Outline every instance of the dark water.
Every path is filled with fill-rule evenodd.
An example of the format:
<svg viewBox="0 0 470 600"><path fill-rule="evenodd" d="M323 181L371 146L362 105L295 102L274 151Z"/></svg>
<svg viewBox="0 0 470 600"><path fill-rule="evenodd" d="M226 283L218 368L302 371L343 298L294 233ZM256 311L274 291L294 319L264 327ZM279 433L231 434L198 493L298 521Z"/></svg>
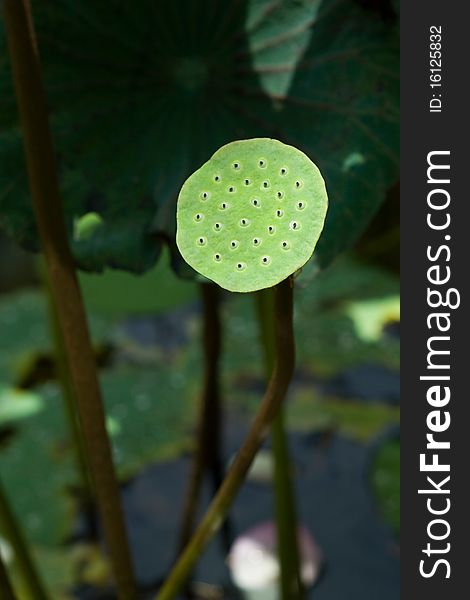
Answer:
<svg viewBox="0 0 470 600"><path fill-rule="evenodd" d="M325 557L325 569L323 575L308 597L318 600L397 600L399 596L399 563L398 546L390 530L378 516L367 480L367 467L370 457L370 448L335 434L327 440L316 434L305 435L293 434L289 439L297 473L296 483L300 516L321 547ZM124 503L139 582L146 588L164 576L174 557L174 545L186 487L189 459L184 458L171 462L152 466L147 469L124 490ZM236 534L272 516L272 493L269 485L249 482L244 485L232 510L233 526ZM197 580L224 585L227 590L226 598L236 598L234 591L230 591L229 573L224 561L220 540L216 539L211 544L198 566L195 576ZM243 427L231 425L227 443L228 456L238 447L243 435ZM204 495L208 499L207 486Z"/></svg>
<svg viewBox="0 0 470 600"><path fill-rule="evenodd" d="M379 364L363 364L352 368L342 371L329 380L320 382L319 386L322 392L327 395L337 396L345 399L352 398L366 402L372 402L377 400L398 406L400 399L400 376L399 372L387 368Z"/></svg>

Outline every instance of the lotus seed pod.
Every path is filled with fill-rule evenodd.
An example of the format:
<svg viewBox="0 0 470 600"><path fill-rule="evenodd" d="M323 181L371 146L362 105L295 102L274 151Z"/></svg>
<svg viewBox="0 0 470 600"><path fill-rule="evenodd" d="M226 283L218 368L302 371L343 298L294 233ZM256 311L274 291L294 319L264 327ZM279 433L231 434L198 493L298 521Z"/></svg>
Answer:
<svg viewBox="0 0 470 600"><path fill-rule="evenodd" d="M219 149L212 158L186 180L179 194L177 212L177 245L185 261L198 272L228 290L236 292L250 292L274 286L300 269L311 257L323 227L328 203L324 180L315 164L298 149L270 138L259 138L232 142Z"/></svg>

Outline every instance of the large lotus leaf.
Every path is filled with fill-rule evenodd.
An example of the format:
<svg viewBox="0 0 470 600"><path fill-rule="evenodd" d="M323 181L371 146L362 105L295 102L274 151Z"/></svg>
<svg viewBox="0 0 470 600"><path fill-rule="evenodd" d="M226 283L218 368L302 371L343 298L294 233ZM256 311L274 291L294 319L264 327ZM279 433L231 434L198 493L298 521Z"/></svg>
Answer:
<svg viewBox="0 0 470 600"><path fill-rule="evenodd" d="M336 254L351 245L373 215L397 173L398 58L396 25L353 0L166 0L125 3L96 0L58 0L33 4L68 225L78 266L95 271L110 266L141 272L149 268L160 254L160 239L168 239L178 261L174 243L176 198L184 180L222 145L239 138L273 137L299 148L317 163L325 177L331 203L324 233L314 254L313 267L325 266ZM17 125L8 63L4 57L5 39L0 25L0 224L27 247L34 248L36 241ZM99 213L103 223L84 239L73 238L74 222L89 212Z"/></svg>

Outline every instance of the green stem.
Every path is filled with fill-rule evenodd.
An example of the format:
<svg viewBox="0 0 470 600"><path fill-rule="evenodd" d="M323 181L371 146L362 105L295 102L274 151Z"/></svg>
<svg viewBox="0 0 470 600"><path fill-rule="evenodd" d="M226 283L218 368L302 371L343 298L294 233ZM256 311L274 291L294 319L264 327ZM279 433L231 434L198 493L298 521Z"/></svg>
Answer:
<svg viewBox="0 0 470 600"><path fill-rule="evenodd" d="M5 565L3 563L3 559L0 553L0 597L4 600L16 600L13 589L11 585Z"/></svg>
<svg viewBox="0 0 470 600"><path fill-rule="evenodd" d="M28 0L3 0L5 26L20 117L22 127L30 187L38 230L52 292L64 341L67 363L70 370L77 407L85 439L87 456L97 497L97 501L120 599L131 600L137 598L131 560L119 497L119 488L115 474L110 445L105 426L105 415L83 303L68 242L61 202L58 189L57 173L44 93L42 85L41 72L31 13Z"/></svg>
<svg viewBox="0 0 470 600"><path fill-rule="evenodd" d="M56 376L60 386L64 403L65 412L74 449L81 487L81 499L84 503L84 508L88 511L92 506L94 494L92 483L88 467L83 432L77 409L77 404L74 394L72 378L66 359L66 351L63 337L59 322L58 312L55 304L46 270L42 261L39 266L47 298L51 336L53 342Z"/></svg>
<svg viewBox="0 0 470 600"><path fill-rule="evenodd" d="M15 563L21 578L22 585L28 596L28 600L47 600L47 596L28 551L27 545L19 528L15 517L11 509L0 481L0 529L13 550Z"/></svg>
<svg viewBox="0 0 470 600"><path fill-rule="evenodd" d="M281 599L286 600L302 600L305 596L300 574L300 564L297 534L297 518L295 500L284 421L284 408L281 407L272 423L272 443L274 458L274 480L275 508L277 532L277 544L280 567ZM260 327L260 333L265 356L266 373L268 378L273 371L276 355L274 333L272 325L274 313L274 298L271 289L259 291L257 297L258 316Z"/></svg>
<svg viewBox="0 0 470 600"><path fill-rule="evenodd" d="M217 492L223 480L223 468L221 454L221 422L220 377L221 332L220 311L220 288L212 283L204 283L200 285L203 313L203 334L204 380L200 406L196 448L193 459L188 489L186 494L179 543L179 553L184 549L192 535L204 472L209 470L212 476L214 488ZM229 546L230 540L229 529L224 526L224 545ZM228 547L224 549L228 552Z"/></svg>
<svg viewBox="0 0 470 600"><path fill-rule="evenodd" d="M292 322L292 310L293 306L291 282L287 280L276 286L275 313L276 348L278 355L282 355L282 360L277 360L265 395L252 425L218 492L212 501L206 513L187 546L172 570L157 596L157 600L172 600L184 585L190 572L203 551L224 520L230 507L246 477L247 473L260 446L268 434L270 426L284 399L293 373L295 358L295 352Z"/></svg>
<svg viewBox="0 0 470 600"><path fill-rule="evenodd" d="M221 326L220 317L220 288L212 283L202 283L200 287L202 306L204 373L204 378L199 411L196 446L193 456L188 487L185 497L178 547L178 557L183 551L190 539L193 532L200 496L202 483L205 472L210 472L215 494L223 481L223 467L221 455L221 415L220 382ZM228 521L224 521L222 530L224 550L228 554L230 543L230 534ZM191 591L187 589L187 596L192 597Z"/></svg>

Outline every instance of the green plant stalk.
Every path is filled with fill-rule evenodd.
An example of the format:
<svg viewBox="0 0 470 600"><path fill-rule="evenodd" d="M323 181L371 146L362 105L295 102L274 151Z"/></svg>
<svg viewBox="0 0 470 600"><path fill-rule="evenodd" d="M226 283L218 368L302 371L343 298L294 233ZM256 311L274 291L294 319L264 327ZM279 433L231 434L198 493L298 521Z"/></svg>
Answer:
<svg viewBox="0 0 470 600"><path fill-rule="evenodd" d="M50 330L53 343L56 374L62 393L66 418L68 422L69 430L75 454L77 467L81 486L82 500L87 510L91 508L94 496L91 477L88 467L83 430L77 410L77 403L75 398L71 374L67 363L65 346L58 315L46 269L42 261L40 261L39 270L44 283L48 307Z"/></svg>
<svg viewBox="0 0 470 600"><path fill-rule="evenodd" d="M116 582L118 597L122 600L133 600L137 597L131 560L119 497L119 488L115 474L110 444L105 427L105 416L93 353L82 299L69 246L58 188L57 173L52 140L49 128L45 97L42 85L41 72L30 7L27 0L3 0L4 19L21 124L23 132L26 160L34 211L52 294L56 306L79 415L86 443L86 451L108 548Z"/></svg>
<svg viewBox="0 0 470 600"><path fill-rule="evenodd" d="M4 600L16 600L16 598L7 573L1 554L0 555L0 597Z"/></svg>
<svg viewBox="0 0 470 600"><path fill-rule="evenodd" d="M190 572L208 543L221 526L245 478L259 447L267 436L271 424L283 402L293 373L295 360L295 351L292 320L293 301L290 281L286 280L276 286L275 309L275 335L277 356L283 356L282 360L277 360L263 400L247 435L218 492L212 501L205 515L179 559L174 566L157 596L157 600L173 600L184 585Z"/></svg>
<svg viewBox="0 0 470 600"><path fill-rule="evenodd" d="M221 414L220 381L219 373L221 348L220 295L220 287L212 283L201 283L200 289L202 303L202 320L203 326L202 339L204 362L204 377L198 417L196 445L192 461L188 487L185 497L179 537L177 559L188 543L193 532L201 491L202 484L205 473L210 473L215 494L223 481L223 467L221 455ZM224 553L228 553L230 545L230 528L227 520L223 524L221 533ZM185 590L186 597L192 598L192 593L189 588Z"/></svg>
<svg viewBox="0 0 470 600"><path fill-rule="evenodd" d="M214 487L217 491L223 480L223 467L221 455L221 433L222 423L220 389L220 364L221 342L220 301L220 288L212 283L202 283L200 288L203 312L203 335L204 379L198 419L197 441L192 464L190 478L184 507L178 549L179 553L183 551L192 535L204 472L210 471ZM227 553L230 542L230 533L225 520L223 532L224 549Z"/></svg>
<svg viewBox="0 0 470 600"><path fill-rule="evenodd" d="M274 483L275 509L277 532L277 547L280 566L280 576L281 599L286 600L301 600L306 597L300 574L300 562L297 535L297 518L294 489L291 474L289 455L284 422L285 421L284 408L281 407L273 421L271 430L274 461ZM256 294L260 335L265 357L265 364L267 379L271 376L276 358L274 331L272 325L274 314L274 297L271 289L262 290Z"/></svg>
<svg viewBox="0 0 470 600"><path fill-rule="evenodd" d="M22 581L23 588L28 595L28 600L47 600L48 597L28 551L27 545L10 506L9 502L3 489L2 483L0 481L0 529L13 550L15 563ZM4 587L9 584L2 582L2 592ZM10 598L14 598L13 594Z"/></svg>

